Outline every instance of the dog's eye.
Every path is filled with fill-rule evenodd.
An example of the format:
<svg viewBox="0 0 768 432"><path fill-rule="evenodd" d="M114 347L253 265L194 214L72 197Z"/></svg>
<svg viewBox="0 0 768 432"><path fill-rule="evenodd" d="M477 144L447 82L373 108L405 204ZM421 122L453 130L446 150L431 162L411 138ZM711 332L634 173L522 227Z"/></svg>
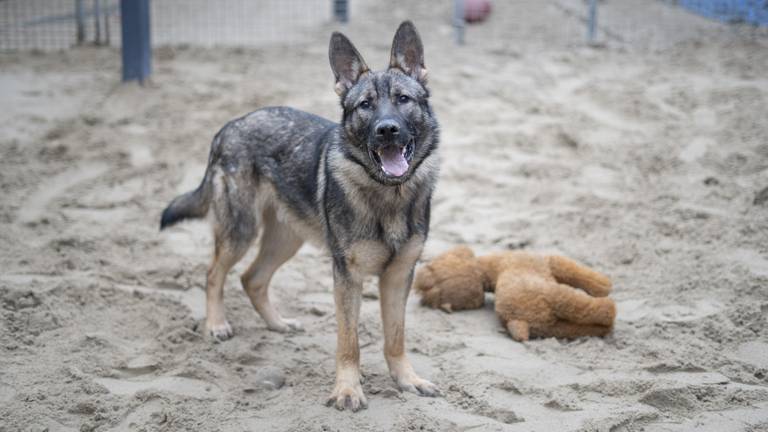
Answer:
<svg viewBox="0 0 768 432"><path fill-rule="evenodd" d="M360 102L359 107L363 109L370 109L371 107L371 102L368 100L362 100L364 101Z"/></svg>
<svg viewBox="0 0 768 432"><path fill-rule="evenodd" d="M401 94L397 98L398 103L403 104L408 103L411 99L409 96Z"/></svg>

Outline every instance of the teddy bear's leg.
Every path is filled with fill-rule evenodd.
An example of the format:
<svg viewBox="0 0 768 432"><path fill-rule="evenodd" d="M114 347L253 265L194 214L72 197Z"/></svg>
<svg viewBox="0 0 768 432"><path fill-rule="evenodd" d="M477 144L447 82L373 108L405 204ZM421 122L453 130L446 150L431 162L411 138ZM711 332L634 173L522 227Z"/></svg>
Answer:
<svg viewBox="0 0 768 432"><path fill-rule="evenodd" d="M606 276L602 274L565 257L553 255L548 258L550 270L557 281L563 284L582 289L591 295L597 297L605 297L611 292L612 284L610 279Z"/></svg>
<svg viewBox="0 0 768 432"><path fill-rule="evenodd" d="M578 290L566 285L557 284L552 287L555 293L550 300L555 315L562 320L580 324L595 324L605 326L612 326L616 312L615 302L607 297L593 297L582 291Z"/></svg>
<svg viewBox="0 0 768 432"><path fill-rule="evenodd" d="M550 327L542 331L541 337L551 337L571 339L574 338L591 336L602 337L611 332L613 326L609 326L590 324L581 324L565 321L558 321Z"/></svg>
<svg viewBox="0 0 768 432"><path fill-rule="evenodd" d="M511 320L506 323L506 327L512 338L517 341L521 342L529 340L529 325L527 322L520 320Z"/></svg>

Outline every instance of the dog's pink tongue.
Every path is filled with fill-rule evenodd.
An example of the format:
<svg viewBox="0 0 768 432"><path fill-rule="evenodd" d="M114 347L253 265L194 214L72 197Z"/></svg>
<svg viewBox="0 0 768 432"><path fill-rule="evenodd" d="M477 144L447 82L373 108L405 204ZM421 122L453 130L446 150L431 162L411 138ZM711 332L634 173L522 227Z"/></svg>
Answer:
<svg viewBox="0 0 768 432"><path fill-rule="evenodd" d="M400 177L406 172L409 166L400 148L396 146L389 146L381 150L380 157L382 167L385 173L391 176Z"/></svg>

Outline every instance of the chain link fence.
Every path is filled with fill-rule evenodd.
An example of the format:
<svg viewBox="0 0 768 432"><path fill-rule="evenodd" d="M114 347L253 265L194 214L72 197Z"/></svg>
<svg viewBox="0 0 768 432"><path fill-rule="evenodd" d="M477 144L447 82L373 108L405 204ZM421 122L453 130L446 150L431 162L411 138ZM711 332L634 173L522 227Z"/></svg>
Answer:
<svg viewBox="0 0 768 432"><path fill-rule="evenodd" d="M334 0L151 0L151 45L240 46L311 43L319 30L326 29L333 21ZM749 22L750 17L739 21L738 16L765 18L768 14L768 0L599 0L595 42L653 49L680 42L722 25L691 12L729 22ZM61 50L80 44L120 46L119 0L0 0L0 51L29 50ZM482 38L486 44L503 47L521 38L535 39L538 35L530 29L540 28L549 35L556 35L555 42L564 46L584 44L587 38L588 0L496 0L487 23L466 27L467 40ZM454 0L387 1L367 0L349 0L349 26L358 29L362 26L379 27L386 21L393 29L398 20L409 18L416 20L427 39L436 37L454 39L453 20ZM680 26L681 16L689 16L684 26Z"/></svg>
<svg viewBox="0 0 768 432"><path fill-rule="evenodd" d="M153 0L151 4L152 42L154 46L187 44L201 46L240 45L244 46L274 43L294 43L305 41L311 31L331 21L332 3L328 0ZM0 51L27 50L42 50L46 51L66 49L79 44L88 44L120 46L121 39L119 9L119 0L0 0Z"/></svg>
<svg viewBox="0 0 768 432"><path fill-rule="evenodd" d="M117 14L119 0L0 0L0 50L6 51L15 50L58 50L68 48L79 43L111 44L120 30Z"/></svg>

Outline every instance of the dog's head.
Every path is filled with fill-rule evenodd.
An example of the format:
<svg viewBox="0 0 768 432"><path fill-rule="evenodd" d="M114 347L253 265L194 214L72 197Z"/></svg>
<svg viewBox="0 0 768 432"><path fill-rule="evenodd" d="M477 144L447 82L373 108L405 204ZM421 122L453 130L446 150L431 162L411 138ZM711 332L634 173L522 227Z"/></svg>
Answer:
<svg viewBox="0 0 768 432"><path fill-rule="evenodd" d="M342 33L334 32L331 38L329 52L330 63L336 80L335 90L340 97L343 110L342 127L346 137L347 150L351 158L363 166L372 178L385 185L396 185L405 183L419 165L431 152L437 144L437 124L428 101L429 93L426 87L427 70L424 65L423 45L414 25L409 21L404 21L398 29L393 41L389 66L386 70L375 72L370 70L355 47Z"/></svg>

